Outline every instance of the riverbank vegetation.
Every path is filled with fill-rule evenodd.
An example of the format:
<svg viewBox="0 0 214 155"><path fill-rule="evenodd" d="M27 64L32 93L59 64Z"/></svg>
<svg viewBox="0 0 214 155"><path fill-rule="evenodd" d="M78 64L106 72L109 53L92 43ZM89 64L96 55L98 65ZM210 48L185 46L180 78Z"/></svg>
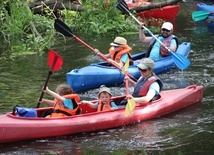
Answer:
<svg viewBox="0 0 214 155"><path fill-rule="evenodd" d="M54 20L56 16L51 9L47 5L44 9L44 14L34 14L33 10L28 7L28 1L20 0L4 0L0 5L0 14L1 18L0 25L1 35L0 33L1 41L0 54L6 57L14 57L18 55L22 55L40 53L49 49L58 43L56 37L57 32L55 31L54 26ZM137 32L138 28L137 24L131 18L126 15L121 14L121 12L117 9L115 7L116 0L107 1L99 0L95 1L91 0L86 0L82 5L86 10L81 12L66 10L68 9L61 10L58 18L60 18L76 33L88 34L86 36L100 37L121 35L125 32Z"/></svg>
<svg viewBox="0 0 214 155"><path fill-rule="evenodd" d="M10 0L8 3L4 2L0 5L1 9L0 13L1 19L0 23L1 35L0 33L1 41L1 50L3 55L7 57L8 56L15 56L25 54L29 54L42 51L49 48L53 45L54 36L55 34L53 26L53 21L49 18L37 14L33 14L33 13L28 7L26 2L23 2L15 0Z"/></svg>

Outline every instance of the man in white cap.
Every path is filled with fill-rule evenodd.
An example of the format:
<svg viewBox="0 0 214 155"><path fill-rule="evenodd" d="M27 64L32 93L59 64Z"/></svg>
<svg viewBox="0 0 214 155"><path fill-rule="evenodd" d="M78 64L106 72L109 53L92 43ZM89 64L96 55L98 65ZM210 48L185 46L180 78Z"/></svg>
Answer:
<svg viewBox="0 0 214 155"><path fill-rule="evenodd" d="M176 52L178 45L178 41L177 37L172 34L173 32L173 27L172 23L168 22L164 22L162 25L161 30L161 34L155 36L164 44L161 45L156 39L151 36L152 37L145 36L144 30L142 26L144 24L142 23L140 24L140 28L139 35L140 41L145 43L149 45L149 47L146 54L146 57L148 57L154 60L160 59L160 58L168 56L170 54L166 48L165 47L165 46L173 52Z"/></svg>
<svg viewBox="0 0 214 155"><path fill-rule="evenodd" d="M132 98L136 103L140 103L141 104L156 100L157 99L160 97L160 91L162 90L163 86L163 84L161 80L155 75L153 71L154 69L154 62L153 60L149 58L146 58L142 60L137 66L140 72L141 76L138 80L137 82L133 81L132 79L127 76L124 78L128 79L129 83L133 86L134 86L134 90L132 94L128 94L126 97L127 99ZM120 104L121 105L128 103L123 100Z"/></svg>

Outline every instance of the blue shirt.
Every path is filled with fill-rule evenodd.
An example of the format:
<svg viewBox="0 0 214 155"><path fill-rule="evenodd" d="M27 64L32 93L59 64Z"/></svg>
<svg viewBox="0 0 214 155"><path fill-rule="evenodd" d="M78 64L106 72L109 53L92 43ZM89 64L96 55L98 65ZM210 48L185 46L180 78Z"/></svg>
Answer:
<svg viewBox="0 0 214 155"><path fill-rule="evenodd" d="M63 102L64 102L64 107L69 109L73 109L73 101L71 99L67 99L65 98Z"/></svg>
<svg viewBox="0 0 214 155"><path fill-rule="evenodd" d="M117 108L117 105L113 102L110 103L112 108ZM98 102L97 102L94 104L96 108L97 106L98 108Z"/></svg>
<svg viewBox="0 0 214 155"><path fill-rule="evenodd" d="M127 61L129 57L128 54L123 54L121 57L120 61L123 61L121 62L126 63L126 61Z"/></svg>
<svg viewBox="0 0 214 155"><path fill-rule="evenodd" d="M156 41L152 49L151 50L149 58L150 58L154 60L156 60L160 58L160 43L157 41ZM176 47L177 45L175 39L172 39L171 42L170 47L171 45ZM162 42L166 39L161 36L159 36L158 39ZM154 39L153 37L152 39Z"/></svg>

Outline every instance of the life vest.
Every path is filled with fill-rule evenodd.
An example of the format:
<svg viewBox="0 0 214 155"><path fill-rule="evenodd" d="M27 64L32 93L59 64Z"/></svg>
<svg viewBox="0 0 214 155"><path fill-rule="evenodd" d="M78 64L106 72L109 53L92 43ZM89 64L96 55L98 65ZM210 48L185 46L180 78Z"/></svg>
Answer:
<svg viewBox="0 0 214 155"><path fill-rule="evenodd" d="M162 43L163 43L167 46L165 47L169 47L171 43L171 40L174 39L175 39L176 43L177 47L176 45L176 51L178 47L178 39L175 35L171 35L165 39ZM149 45L149 46L146 52L145 57L149 57L150 55L150 53L153 47L157 40L154 38L153 38L150 44ZM161 46L160 47L160 53L161 57L165 57L169 55L169 54L168 50ZM162 35L158 35L157 39L158 38L159 39Z"/></svg>
<svg viewBox="0 0 214 155"><path fill-rule="evenodd" d="M97 112L101 111L110 110L111 110L112 106L111 108L111 101L110 101L106 103L102 103L100 99L98 102L98 105Z"/></svg>
<svg viewBox="0 0 214 155"><path fill-rule="evenodd" d="M111 47L109 50L109 52L111 55L112 60L117 61L115 62L120 63L120 60L123 54L128 54L129 58L129 61L131 61L131 53L130 53L132 49L132 48L127 45L123 47L123 50L117 51L114 50L114 47Z"/></svg>
<svg viewBox="0 0 214 155"><path fill-rule="evenodd" d="M132 95L134 96L132 97L141 97L146 96L147 93L151 84L156 81L156 83L157 81L160 87L160 92L163 88L163 84L161 80L156 76L153 76L147 79L141 78L137 81L134 91ZM159 94L157 95L155 95L153 99L150 101L157 100L155 99L159 98Z"/></svg>
<svg viewBox="0 0 214 155"><path fill-rule="evenodd" d="M80 97L76 94L70 94L68 95L64 95L63 97L67 99L71 99L72 100L74 109L70 109L66 108L62 102L63 101L61 101L57 99L54 100L55 103L53 108L53 112L51 113L51 117L60 117L71 116L75 115L77 111L79 108L79 107L77 103L80 101Z"/></svg>

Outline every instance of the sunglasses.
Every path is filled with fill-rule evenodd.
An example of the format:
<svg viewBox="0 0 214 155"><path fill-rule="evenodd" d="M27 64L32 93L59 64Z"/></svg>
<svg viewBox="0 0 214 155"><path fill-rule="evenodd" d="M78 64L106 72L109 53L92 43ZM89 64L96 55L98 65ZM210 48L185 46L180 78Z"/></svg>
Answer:
<svg viewBox="0 0 214 155"><path fill-rule="evenodd" d="M114 48L118 48L120 46L114 46Z"/></svg>
<svg viewBox="0 0 214 155"><path fill-rule="evenodd" d="M164 28L160 30L164 31L169 32L171 31Z"/></svg>
<svg viewBox="0 0 214 155"><path fill-rule="evenodd" d="M138 71L145 72L147 71L147 69L143 69L137 68L140 70Z"/></svg>

